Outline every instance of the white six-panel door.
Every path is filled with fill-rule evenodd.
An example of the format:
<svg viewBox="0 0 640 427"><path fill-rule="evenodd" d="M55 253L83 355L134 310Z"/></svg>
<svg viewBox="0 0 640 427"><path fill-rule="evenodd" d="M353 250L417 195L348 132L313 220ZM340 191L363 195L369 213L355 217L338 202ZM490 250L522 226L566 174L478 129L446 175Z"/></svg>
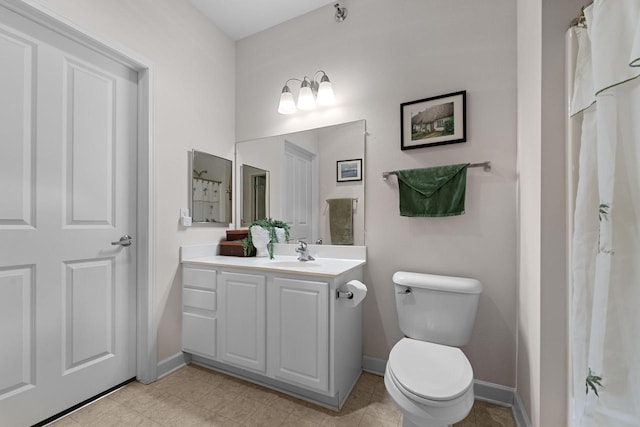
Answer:
<svg viewBox="0 0 640 427"><path fill-rule="evenodd" d="M136 269L135 250L137 72L0 7L0 425L20 426L33 424L135 376L135 285ZM134 236L134 246L124 247L109 244L125 234Z"/></svg>

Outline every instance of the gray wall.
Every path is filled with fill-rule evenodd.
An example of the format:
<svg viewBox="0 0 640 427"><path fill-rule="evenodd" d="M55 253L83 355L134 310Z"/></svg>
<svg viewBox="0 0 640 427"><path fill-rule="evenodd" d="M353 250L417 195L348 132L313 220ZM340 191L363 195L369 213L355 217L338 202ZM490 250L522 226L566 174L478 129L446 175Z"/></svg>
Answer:
<svg viewBox="0 0 640 427"><path fill-rule="evenodd" d="M489 0L480 2L468 0L349 0L349 17L342 23L335 22L331 5L237 42L237 80L236 117L251 118L237 123L236 132L239 141L365 118L368 132L365 162L366 198L365 232L368 258L364 279L370 290L364 304L364 355L385 360L391 348L400 338L391 277L395 271L404 270L473 277L482 280L485 288L472 341L463 349L471 360L476 378L511 387L515 386L516 298L516 3L509 0ZM407 218L398 216L398 184L393 176L385 183L381 177L382 171L490 160L494 169L488 174L477 168L468 171L466 215L444 218ZM404 151L400 150L400 103L452 92L467 89L468 99L467 143ZM325 70L331 79L337 99L337 107L288 116L276 112L280 91L286 79L310 74L319 69Z"/></svg>

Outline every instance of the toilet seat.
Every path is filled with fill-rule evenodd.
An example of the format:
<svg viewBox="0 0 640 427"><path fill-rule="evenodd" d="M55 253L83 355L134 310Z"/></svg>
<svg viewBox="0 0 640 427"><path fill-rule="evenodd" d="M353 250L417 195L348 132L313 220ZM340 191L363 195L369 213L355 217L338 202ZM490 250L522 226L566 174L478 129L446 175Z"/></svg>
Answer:
<svg viewBox="0 0 640 427"><path fill-rule="evenodd" d="M438 406L444 406L450 404L455 404L456 399L465 394L473 385L473 370L468 360L462 351L457 348L403 337L393 348L389 356L387 368L391 378L401 392L408 398L427 404Z"/></svg>

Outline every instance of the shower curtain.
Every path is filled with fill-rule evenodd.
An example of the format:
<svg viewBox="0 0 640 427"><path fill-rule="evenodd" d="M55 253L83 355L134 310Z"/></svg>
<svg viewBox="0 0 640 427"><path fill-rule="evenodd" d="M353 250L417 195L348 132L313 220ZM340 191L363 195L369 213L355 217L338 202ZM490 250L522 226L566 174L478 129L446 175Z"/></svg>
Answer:
<svg viewBox="0 0 640 427"><path fill-rule="evenodd" d="M586 28L574 28L579 44L571 106L572 120L582 120L577 191L574 219L572 266L571 348L572 388L571 422L573 426L640 426L640 77L640 8L640 0L596 0L585 10Z"/></svg>
<svg viewBox="0 0 640 427"><path fill-rule="evenodd" d="M194 222L215 222L219 221L221 217L220 212L220 183L216 181L206 180L205 179L193 178L193 195L193 210L192 214Z"/></svg>

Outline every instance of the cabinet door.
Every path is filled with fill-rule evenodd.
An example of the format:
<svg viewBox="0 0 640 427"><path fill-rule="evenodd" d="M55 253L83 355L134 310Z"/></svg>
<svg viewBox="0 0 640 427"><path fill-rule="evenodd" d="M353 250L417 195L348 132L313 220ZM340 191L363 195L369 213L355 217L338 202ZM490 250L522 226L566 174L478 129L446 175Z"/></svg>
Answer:
<svg viewBox="0 0 640 427"><path fill-rule="evenodd" d="M273 340L270 347L270 355L273 359L273 375L280 380L321 391L328 391L329 383L329 287L328 283L279 278L275 278L270 293L270 340Z"/></svg>
<svg viewBox="0 0 640 427"><path fill-rule="evenodd" d="M265 277L259 275L222 272L219 291L221 300L219 305L220 321L220 341L221 359L228 363L262 372L266 372L266 308Z"/></svg>

